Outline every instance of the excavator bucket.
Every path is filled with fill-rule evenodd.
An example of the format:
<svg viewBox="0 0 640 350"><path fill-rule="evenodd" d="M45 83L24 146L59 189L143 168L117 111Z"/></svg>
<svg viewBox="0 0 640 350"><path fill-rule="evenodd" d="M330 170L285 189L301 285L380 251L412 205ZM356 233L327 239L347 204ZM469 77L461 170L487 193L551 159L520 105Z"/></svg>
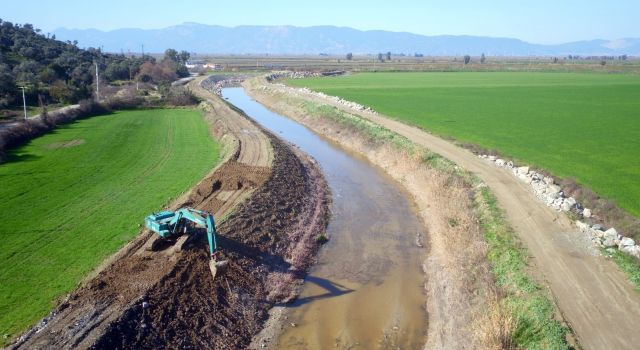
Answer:
<svg viewBox="0 0 640 350"><path fill-rule="evenodd" d="M229 261L227 260L217 261L213 259L211 259L209 263L209 267L213 278L215 279L217 275L219 275L223 274L226 270L228 266Z"/></svg>

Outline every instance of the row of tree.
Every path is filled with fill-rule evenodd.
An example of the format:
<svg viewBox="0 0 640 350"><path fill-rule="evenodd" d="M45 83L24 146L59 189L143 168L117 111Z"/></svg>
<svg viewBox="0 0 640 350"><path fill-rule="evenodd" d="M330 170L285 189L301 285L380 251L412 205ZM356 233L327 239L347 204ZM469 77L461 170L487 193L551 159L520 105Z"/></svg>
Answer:
<svg viewBox="0 0 640 350"><path fill-rule="evenodd" d="M64 42L56 40L54 36L45 35L30 24L14 24L0 19L0 109L21 103L21 87L25 87L28 104L35 105L43 101L50 102L72 103L91 97L95 87L95 71L97 65L101 73L100 82L113 82L119 80L135 80L160 84L164 84L189 74L185 65L190 56L188 52L178 52L172 49L167 50L163 59L158 63L154 57L148 55L138 56L126 56L122 54L106 54L95 48L82 49L77 47L77 42Z"/></svg>

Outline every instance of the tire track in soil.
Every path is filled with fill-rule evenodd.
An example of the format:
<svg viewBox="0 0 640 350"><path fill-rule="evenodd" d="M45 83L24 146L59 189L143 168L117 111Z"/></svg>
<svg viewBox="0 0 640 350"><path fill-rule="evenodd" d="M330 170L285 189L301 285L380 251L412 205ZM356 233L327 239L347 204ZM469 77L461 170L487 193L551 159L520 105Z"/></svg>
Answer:
<svg viewBox="0 0 640 350"><path fill-rule="evenodd" d="M206 239L194 239L180 253L171 248L161 252L148 252L145 248L156 236L147 231L120 251L98 275L74 292L48 316L8 348L24 348L142 348L161 347L231 349L248 345L253 335L259 331L271 304L265 300L270 288L265 284L268 271L287 271L291 248L301 240L308 240L325 229L328 218L328 188L314 162L274 136L263 131L236 112L220 108L221 101L211 100L215 113L214 128L223 129L236 145L234 154L196 187L181 205L192 205L220 216L236 203L251 194L218 228L220 245L231 262L227 274L213 281L209 272ZM310 217L316 220L300 228L299 223ZM151 305L147 310L141 307L143 299ZM225 192L227 200L218 199ZM297 271L299 278L304 271Z"/></svg>

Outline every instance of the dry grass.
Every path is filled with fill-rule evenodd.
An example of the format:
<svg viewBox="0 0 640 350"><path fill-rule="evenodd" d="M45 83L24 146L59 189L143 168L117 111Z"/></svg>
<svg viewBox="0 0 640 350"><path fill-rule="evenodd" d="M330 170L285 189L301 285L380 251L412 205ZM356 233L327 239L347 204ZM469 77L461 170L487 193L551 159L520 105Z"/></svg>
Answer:
<svg viewBox="0 0 640 350"><path fill-rule="evenodd" d="M488 300L486 306L487 311L475 316L474 329L474 333L485 350L490 350L516 349L513 343L513 332L517 327L517 322L513 315L513 310L500 303L500 297L497 295L491 295Z"/></svg>

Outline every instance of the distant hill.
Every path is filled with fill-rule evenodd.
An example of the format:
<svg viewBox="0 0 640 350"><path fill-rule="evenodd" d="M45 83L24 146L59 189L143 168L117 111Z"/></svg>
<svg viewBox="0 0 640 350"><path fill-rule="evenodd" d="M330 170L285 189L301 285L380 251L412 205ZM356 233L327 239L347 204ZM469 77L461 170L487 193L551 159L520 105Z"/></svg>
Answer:
<svg viewBox="0 0 640 350"><path fill-rule="evenodd" d="M472 36L425 36L405 32L375 31L362 31L346 27L324 26L305 27L285 26L248 26L228 27L190 23L186 23L162 29L120 29L107 32L93 29L58 29L53 32L61 40L77 40L80 47L100 47L109 52L131 51L139 52L143 44L146 52L161 52L168 47L200 53L243 54L344 54L351 52L358 54L385 52L412 54L417 52L427 55L479 55L483 53L494 56L565 55L640 55L640 38L630 38L611 41L605 40L580 41L557 45L543 45L528 43L519 39Z"/></svg>

